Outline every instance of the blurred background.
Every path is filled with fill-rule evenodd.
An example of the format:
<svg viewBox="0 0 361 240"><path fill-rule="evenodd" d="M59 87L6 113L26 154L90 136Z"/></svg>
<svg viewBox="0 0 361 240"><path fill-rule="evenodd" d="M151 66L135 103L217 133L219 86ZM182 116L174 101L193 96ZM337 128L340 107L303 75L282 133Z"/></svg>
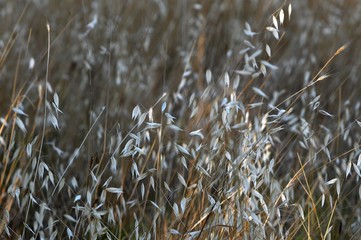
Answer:
<svg viewBox="0 0 361 240"><path fill-rule="evenodd" d="M29 105L30 117L37 109L38 86L43 84L46 70L47 36L47 21L51 29L51 49L49 71L49 82L52 88L60 97L60 106L65 114L60 116L60 126L62 134L69 137L59 139L58 145L65 149L70 149L77 144L89 128L94 118L93 113L106 106L107 125L109 132L117 122L121 129L127 129L127 121L135 105L140 104L147 110L165 91L171 96L176 91L184 73L190 73L186 85L194 91L201 91L205 84L205 71L210 68L216 81L227 71L232 75L244 58L238 53L249 46L245 40L260 48L273 37L265 34L264 28L272 23L271 15L285 3L281 1L247 1L237 0L215 1L101 1L63 1L58 3L51 1L1 1L0 48L1 52L0 71L0 114L6 114L16 95L27 91L27 97L21 104ZM287 15L283 28L287 29L279 41L269 42L272 52L271 62L280 68L264 86L266 92L286 90L290 94L302 88L343 44L347 44L347 49L322 71L331 77L318 85L330 110L339 108L339 97L353 106L360 93L360 77L361 18L358 13L361 7L360 1L333 1L292 1L293 13L292 22ZM257 34L250 39L244 32L246 21ZM241 79L240 88L247 83L247 79Z"/></svg>

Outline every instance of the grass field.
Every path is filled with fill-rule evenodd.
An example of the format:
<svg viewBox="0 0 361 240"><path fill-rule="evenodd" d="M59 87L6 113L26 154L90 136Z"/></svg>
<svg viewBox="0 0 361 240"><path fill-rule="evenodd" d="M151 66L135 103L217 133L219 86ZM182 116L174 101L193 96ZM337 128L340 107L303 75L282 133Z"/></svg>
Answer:
<svg viewBox="0 0 361 240"><path fill-rule="evenodd" d="M0 239L361 239L361 98L361 2L357 0L331 0L285 1L271 0L178 1L174 0L104 1L60 1L0 1Z"/></svg>

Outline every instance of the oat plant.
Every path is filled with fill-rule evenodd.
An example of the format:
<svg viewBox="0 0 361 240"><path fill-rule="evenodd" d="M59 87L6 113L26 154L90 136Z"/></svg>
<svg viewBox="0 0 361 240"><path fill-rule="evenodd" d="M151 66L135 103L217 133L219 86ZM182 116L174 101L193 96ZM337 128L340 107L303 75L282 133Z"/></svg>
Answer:
<svg viewBox="0 0 361 240"><path fill-rule="evenodd" d="M0 239L359 239L361 226L361 175L360 58L360 19L361 4L357 1L263 1L192 1L66 1L59 3L48 1L6 1L0 4L2 22L0 31Z"/></svg>

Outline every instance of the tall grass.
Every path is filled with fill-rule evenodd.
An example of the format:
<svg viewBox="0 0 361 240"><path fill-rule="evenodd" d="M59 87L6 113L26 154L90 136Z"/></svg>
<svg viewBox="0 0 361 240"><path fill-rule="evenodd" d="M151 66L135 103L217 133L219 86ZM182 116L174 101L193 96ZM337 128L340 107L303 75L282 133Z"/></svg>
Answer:
<svg viewBox="0 0 361 240"><path fill-rule="evenodd" d="M215 1L89 1L34 1L6 1L0 4L0 118L0 234L3 239L352 239L360 238L361 159L360 72L361 4L357 1Z"/></svg>

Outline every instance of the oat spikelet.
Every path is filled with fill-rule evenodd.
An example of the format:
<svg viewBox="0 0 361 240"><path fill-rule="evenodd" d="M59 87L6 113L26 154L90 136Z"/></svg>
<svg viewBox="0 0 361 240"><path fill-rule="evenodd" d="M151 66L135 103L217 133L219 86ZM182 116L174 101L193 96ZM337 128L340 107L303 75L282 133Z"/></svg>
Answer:
<svg viewBox="0 0 361 240"><path fill-rule="evenodd" d="M335 55L337 55L342 52L346 49L348 44L346 44L342 46L336 51Z"/></svg>

